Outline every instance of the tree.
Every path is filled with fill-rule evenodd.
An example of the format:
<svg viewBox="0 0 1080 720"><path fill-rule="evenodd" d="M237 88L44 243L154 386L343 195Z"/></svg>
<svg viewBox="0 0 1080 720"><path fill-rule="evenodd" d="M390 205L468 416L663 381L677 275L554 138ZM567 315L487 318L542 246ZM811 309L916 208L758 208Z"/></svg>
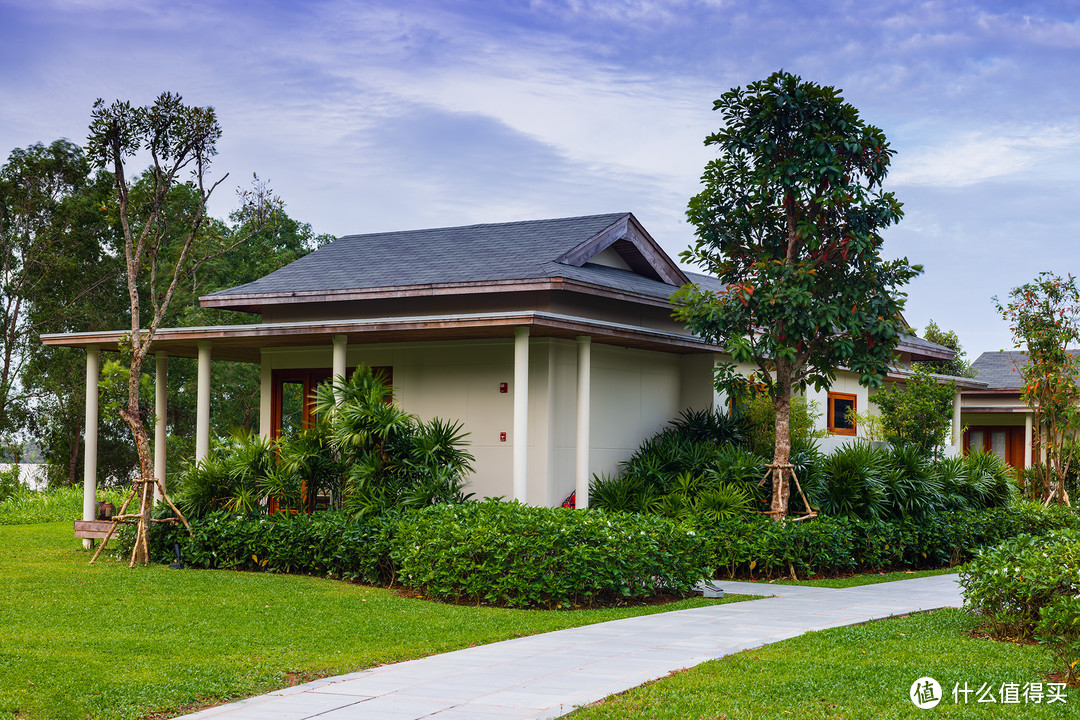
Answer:
<svg viewBox="0 0 1080 720"><path fill-rule="evenodd" d="M917 368L912 376L902 385L895 385L888 390L877 393L869 399L881 408L880 426L883 431L883 439L894 445L913 447L926 457L932 456L945 445L951 431L955 386L954 382L939 383L925 368Z"/></svg>
<svg viewBox="0 0 1080 720"><path fill-rule="evenodd" d="M898 290L922 270L904 260L882 260L880 230L901 219L901 203L880 188L894 153L881 130L865 124L834 88L817 85L781 70L765 80L726 92L713 106L722 113L723 127L704 141L719 148L720 156L707 164L702 179L704 189L690 201L687 215L698 239L680 258L703 268L723 282L724 290L711 291L698 285L686 286L674 295L675 315L698 335L727 349L736 361L754 364L754 374L772 398L776 417L776 440L773 459L771 517L779 521L788 513L791 393L809 384L819 388L830 385L837 367L847 367L868 387L882 384L899 335L904 294ZM718 387L733 379L733 365L718 371Z"/></svg>
<svg viewBox="0 0 1080 720"><path fill-rule="evenodd" d="M49 290L46 277L55 266L67 262L52 231L67 199L78 193L88 184L89 169L81 150L72 143L61 140L46 146L40 144L12 151L7 163L0 170L0 433L22 428L19 418L26 417L26 392L17 381L29 348L36 346L36 334L28 316L32 301L46 297Z"/></svg>
<svg viewBox="0 0 1080 720"><path fill-rule="evenodd" d="M211 183L208 171L222 132L213 108L185 105L179 95L163 92L151 106L136 107L119 100L108 106L100 99L95 102L89 132L87 151L92 164L112 172L118 221L123 242L124 274L130 310L130 332L122 352L127 365L127 404L119 413L132 432L139 460L139 475L144 479L155 477L148 434L140 408L140 380L146 355L181 282L206 262L241 244L248 236L224 238L207 217L207 202L228 174ZM261 225L269 218L275 205L264 188L258 187L242 199L252 207ZM147 186L141 188L128 178L127 162L141 152L151 158ZM153 498L153 483L142 483L140 536L145 536ZM183 184L194 194L195 202L188 210L169 208L173 189ZM146 562L145 544L137 542L133 561ZM190 181L182 182L181 173L190 173ZM144 299L150 307L144 316Z"/></svg>
<svg viewBox="0 0 1080 720"><path fill-rule="evenodd" d="M956 354L952 360L939 360L925 361L913 364L914 369L922 368L932 373L956 377L975 378L978 372L967 359L956 332L942 330L932 319L927 324L924 334L924 339L954 350Z"/></svg>
<svg viewBox="0 0 1080 720"><path fill-rule="evenodd" d="M1022 398L1033 414L1033 448L1036 455L1044 460L1036 465L1036 473L1046 504L1055 499L1060 503L1071 504L1065 486L1076 445L1074 441L1080 429L1080 387L1077 380L1080 369L1080 351L1068 348L1080 339L1080 291L1073 276L1060 277L1050 272L1042 272L1033 282L1012 289L1009 304L1003 305L994 297L997 309L1010 325L1015 347L1026 349L1027 361L1021 369L1023 381Z"/></svg>

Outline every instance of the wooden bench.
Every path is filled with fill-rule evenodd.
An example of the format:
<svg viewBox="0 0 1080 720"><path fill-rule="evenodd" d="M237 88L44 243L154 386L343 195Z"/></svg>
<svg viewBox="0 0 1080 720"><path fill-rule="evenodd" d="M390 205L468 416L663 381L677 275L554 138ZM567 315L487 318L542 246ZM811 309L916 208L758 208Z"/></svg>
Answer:
<svg viewBox="0 0 1080 720"><path fill-rule="evenodd" d="M77 520L74 523L74 533L76 538L95 539L104 539L115 524L111 521L95 520L91 521Z"/></svg>

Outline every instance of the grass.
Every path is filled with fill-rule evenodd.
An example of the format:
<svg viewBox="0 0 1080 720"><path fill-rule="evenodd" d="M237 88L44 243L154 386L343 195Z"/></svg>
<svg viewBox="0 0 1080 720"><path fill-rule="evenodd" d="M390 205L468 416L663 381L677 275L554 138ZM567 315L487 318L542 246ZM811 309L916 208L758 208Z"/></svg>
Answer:
<svg viewBox="0 0 1080 720"><path fill-rule="evenodd" d="M48 491L31 491L23 487L16 491L14 495L0 502L0 525L71 521L82 518L83 488L80 485ZM102 489L98 490L97 500L113 502L118 511L127 493L125 489Z"/></svg>
<svg viewBox="0 0 1080 720"><path fill-rule="evenodd" d="M200 570L176 571L163 566L133 569L105 555L93 568L87 565L90 556L73 537L70 522L0 526L0 583L5 596L0 606L0 719L9 720L109 718L131 720L157 713L177 713L195 706L253 695L300 681L494 641L619 618L722 602L695 598L664 606L552 612L456 606L403 598L388 590L310 577Z"/></svg>
<svg viewBox="0 0 1080 720"><path fill-rule="evenodd" d="M793 581L789 579L783 580L777 580L772 584L795 585L830 588L843 588L874 584L954 573L958 571L956 567L914 571L907 570L878 573L868 573L835 578L812 578L807 580Z"/></svg>
<svg viewBox="0 0 1080 720"><path fill-rule="evenodd" d="M1077 718L1080 690L1068 689L1066 704L978 704L972 694L967 705L953 701L954 684L978 690L984 682L990 685L997 700L1001 683L1044 682L1054 666L1047 651L1039 646L1022 646L969 637L976 620L960 609L945 610L818 632L713 661L627 692L572 714L573 720L760 720L782 718L786 720L888 720L896 718ZM934 677L942 687L944 698L935 709L920 710L907 698L912 683L924 676Z"/></svg>

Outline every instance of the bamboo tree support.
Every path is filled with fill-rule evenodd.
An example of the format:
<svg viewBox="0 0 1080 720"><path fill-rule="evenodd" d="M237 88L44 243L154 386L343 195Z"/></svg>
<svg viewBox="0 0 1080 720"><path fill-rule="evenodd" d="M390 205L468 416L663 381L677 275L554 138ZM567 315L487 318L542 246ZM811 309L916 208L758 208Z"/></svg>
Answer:
<svg viewBox="0 0 1080 720"><path fill-rule="evenodd" d="M812 509L810 504L804 493L794 469L794 465L790 463L777 463L765 465L767 472L757 484L757 488L761 486L768 480L775 470L781 470L781 481L784 475L789 475L797 490L807 510L807 514L798 518L790 519L791 522L798 522L816 517L818 513ZM776 514L779 511L758 511L759 513L770 515ZM788 519L783 517L782 522Z"/></svg>
<svg viewBox="0 0 1080 720"><path fill-rule="evenodd" d="M152 484L160 489L162 497L176 515L172 518L149 518L151 523L161 523L174 524L181 521L191 535L192 531L190 525L181 511L174 505L160 480L154 477L141 477L133 480L131 489L118 514L113 517L113 524L89 563L95 562L118 526L122 524L137 525L136 536L129 567L134 567L135 560L140 544L145 553L145 557L149 558L147 520L149 515L147 505L152 503L153 492L149 492L145 485ZM140 512L127 514L125 512L137 493L140 497Z"/></svg>

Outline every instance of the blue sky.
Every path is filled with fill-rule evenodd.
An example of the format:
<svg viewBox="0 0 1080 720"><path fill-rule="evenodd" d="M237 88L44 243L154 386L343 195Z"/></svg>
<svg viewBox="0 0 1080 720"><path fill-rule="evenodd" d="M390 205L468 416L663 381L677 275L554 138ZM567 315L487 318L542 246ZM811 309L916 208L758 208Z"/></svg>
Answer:
<svg viewBox="0 0 1080 720"><path fill-rule="evenodd" d="M206 2L179 0L0 0L0 152L62 137L83 143L94 98L148 103L164 89L182 93L187 102L217 107L224 131L214 171L232 173L226 185L239 186L255 171L281 195L293 217L311 223L316 232L342 234L631 210L673 256L693 238L683 214L711 152L701 142L719 123L711 103L727 89L763 78L781 68L841 89L867 122L882 127L897 153L887 185L905 205L906 218L886 234L886 253L923 264L927 271L910 285L907 319L920 330L929 319L958 332L970 355L1011 346L1011 337L990 301L1043 271L1080 272L1080 6L1071 2L742 2L738 0L465 2ZM234 200L224 192L212 209L224 217Z"/></svg>

